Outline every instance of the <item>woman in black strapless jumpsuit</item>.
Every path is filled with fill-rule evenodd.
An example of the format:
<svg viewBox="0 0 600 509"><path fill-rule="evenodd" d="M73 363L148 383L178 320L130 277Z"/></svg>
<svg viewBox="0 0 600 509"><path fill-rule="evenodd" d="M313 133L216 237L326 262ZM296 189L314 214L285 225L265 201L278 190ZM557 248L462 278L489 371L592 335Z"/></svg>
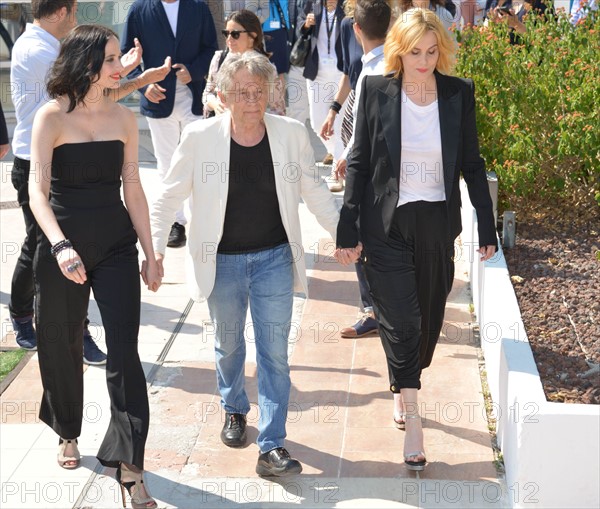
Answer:
<svg viewBox="0 0 600 509"><path fill-rule="evenodd" d="M141 298L137 243L138 238L147 260L142 263L141 274L150 291L158 290L161 278L152 247L147 203L139 178L137 155L137 125L133 113L113 101L109 94L118 84L121 70L119 44L113 31L98 25L81 25L73 30L65 40L51 72L47 87L53 100L41 108L36 116L32 136L32 176L29 187L31 207L39 225L37 250L34 259L39 362L44 391L39 417L60 436L58 463L66 469L80 465L76 439L81 433L83 410L82 336L91 289L97 302L105 331L108 355L106 372L112 419L96 457L105 466L117 468L117 481L130 492L133 507L153 508L157 505L143 486L144 449L149 427L149 409L145 377L137 351ZM121 198L122 184L125 204Z"/></svg>
<svg viewBox="0 0 600 509"><path fill-rule="evenodd" d="M87 274L87 281L80 286L65 278L50 250L51 246L46 236L40 231L34 265L37 297L36 323L42 337L39 347L39 359L44 390L39 417L65 439L78 437L81 432L83 401L82 329L86 316L91 287L100 310L109 354L106 365L108 388L111 400L111 423L97 457L104 465L116 467L121 460L143 467L143 455L149 420L146 384L137 349L141 297L136 233L120 195L123 160L123 141L113 141L62 144L54 149L51 168L50 205L62 231L80 257Z"/></svg>

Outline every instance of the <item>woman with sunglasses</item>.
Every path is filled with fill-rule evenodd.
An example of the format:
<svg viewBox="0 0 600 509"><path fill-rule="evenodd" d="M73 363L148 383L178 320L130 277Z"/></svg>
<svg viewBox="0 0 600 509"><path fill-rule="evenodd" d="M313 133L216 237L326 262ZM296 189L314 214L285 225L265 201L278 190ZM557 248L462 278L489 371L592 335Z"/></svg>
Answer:
<svg viewBox="0 0 600 509"><path fill-rule="evenodd" d="M216 76L222 64L229 54L239 54L249 51L254 51L269 58L270 54L264 50L264 39L260 20L253 12L244 9L232 12L227 18L226 29L221 31L226 40L226 50L216 52L210 64L206 87L203 95L204 113L205 118L223 113L225 108L217 93ZM268 101L268 112L279 115L285 115L285 92L280 80L277 80L272 88L273 92Z"/></svg>

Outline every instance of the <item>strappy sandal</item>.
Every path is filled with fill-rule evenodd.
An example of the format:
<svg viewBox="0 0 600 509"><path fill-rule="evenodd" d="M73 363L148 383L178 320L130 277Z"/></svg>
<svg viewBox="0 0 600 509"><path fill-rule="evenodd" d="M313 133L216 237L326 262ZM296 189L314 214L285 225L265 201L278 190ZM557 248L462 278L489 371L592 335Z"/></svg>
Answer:
<svg viewBox="0 0 600 509"><path fill-rule="evenodd" d="M123 506L125 508L126 506L125 491L126 489L131 499L131 507L134 509L153 509L157 508L157 503L150 495L144 484L143 477L143 471L137 472L128 469L122 462L116 472L116 479L120 486ZM141 497L139 494L142 488L145 488L147 497Z"/></svg>
<svg viewBox="0 0 600 509"><path fill-rule="evenodd" d="M427 462L424 451L418 451L416 452L412 452L404 455L405 464L407 469L413 471L424 471ZM420 419L420 415L405 415L405 419ZM417 457L422 456L424 460L418 461L410 461L409 458Z"/></svg>
<svg viewBox="0 0 600 509"><path fill-rule="evenodd" d="M80 454L77 447L77 439L72 440L68 440L59 438L59 451L57 457L57 461L60 467L67 469L74 469L79 467L81 459ZM74 443L75 452L73 456L66 456L65 453L67 445Z"/></svg>
<svg viewBox="0 0 600 509"><path fill-rule="evenodd" d="M400 414L398 420L394 415L394 422L397 429L405 431L406 427L406 423L405 418L406 420L406 414L402 413L403 414Z"/></svg>

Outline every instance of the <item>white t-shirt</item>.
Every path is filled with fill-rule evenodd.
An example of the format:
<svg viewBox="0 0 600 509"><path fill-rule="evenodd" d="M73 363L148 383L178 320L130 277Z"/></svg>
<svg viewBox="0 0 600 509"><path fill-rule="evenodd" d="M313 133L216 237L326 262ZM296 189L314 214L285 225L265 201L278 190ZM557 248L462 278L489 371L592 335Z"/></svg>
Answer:
<svg viewBox="0 0 600 509"><path fill-rule="evenodd" d="M445 192L438 101L425 106L418 105L411 101L402 89L401 126L401 159L398 206L411 202L420 201L434 202L439 201L445 201Z"/></svg>
<svg viewBox="0 0 600 509"><path fill-rule="evenodd" d="M319 58L319 69L322 65L329 66L337 66L337 58L335 50L336 33L338 28L337 25L336 10L329 12L324 8L316 46ZM327 24L329 25L330 33L330 37L328 38Z"/></svg>
<svg viewBox="0 0 600 509"><path fill-rule="evenodd" d="M171 3L167 3L163 1L161 1L164 8L172 30L174 37L177 33L177 23L179 4L179 0L176 1Z"/></svg>

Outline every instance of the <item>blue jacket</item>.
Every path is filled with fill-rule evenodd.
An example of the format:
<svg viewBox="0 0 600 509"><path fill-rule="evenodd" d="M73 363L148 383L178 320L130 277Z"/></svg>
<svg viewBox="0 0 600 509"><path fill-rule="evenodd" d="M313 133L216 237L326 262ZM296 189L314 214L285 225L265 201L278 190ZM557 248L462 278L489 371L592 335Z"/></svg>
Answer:
<svg viewBox="0 0 600 509"><path fill-rule="evenodd" d="M202 97L206 77L211 59L218 48L214 23L207 5L202 0L180 0L177 24L177 37L173 35L168 19L160 0L136 0L129 10L122 38L121 49L124 54L133 46L135 36L139 39L143 49L143 63L145 68L160 67L167 56L171 56L172 62L184 64L190 72L192 80L188 85L193 95L192 112L196 115L201 115L203 110ZM153 118L166 118L173 112L176 84L176 69L173 69L159 85L166 89L165 98L157 104L149 102L142 94L140 105L140 110L143 115ZM139 66L129 74L130 78L141 74Z"/></svg>

